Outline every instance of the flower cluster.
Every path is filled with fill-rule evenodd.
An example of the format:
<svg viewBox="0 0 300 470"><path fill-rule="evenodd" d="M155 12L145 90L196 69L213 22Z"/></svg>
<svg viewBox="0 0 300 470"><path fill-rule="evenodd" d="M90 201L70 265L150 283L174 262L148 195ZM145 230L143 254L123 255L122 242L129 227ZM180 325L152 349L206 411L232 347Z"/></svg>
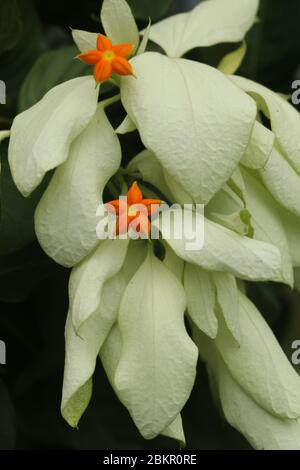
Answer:
<svg viewBox="0 0 300 470"><path fill-rule="evenodd" d="M300 449L300 379L284 354L266 322L247 296L244 281L274 281L293 286L295 269L300 267L300 116L284 98L256 83L234 75L243 58L245 45L223 59L217 69L181 56L195 47L241 42L256 19L259 0L207 0L190 12L170 17L141 32L142 40L126 0L104 0L101 18L107 36L73 30L73 36L83 61L94 65L94 76L76 78L54 88L36 105L18 116L13 123L9 149L9 161L14 181L23 195L28 196L40 183L49 170L56 169L35 213L35 228L41 247L57 262L72 269L69 285L70 306L66 324L66 356L61 413L72 427L77 425L91 398L93 373L99 355L115 393L127 408L140 432L148 440L160 434L185 442L181 413L194 384L198 354L207 364L214 390L228 422L245 435L253 447L267 449ZM155 222L161 234L159 257L151 240L99 240L96 235L97 206L108 201L102 198L105 188L120 188L111 199L127 193L130 184L137 179L148 201L168 201L181 204L205 204L204 247L197 251L187 251L185 241L191 241L192 233L186 233L182 239L164 237L166 211ZM126 119L115 132L104 110L118 97L101 102L101 83L109 78L120 87L120 98L127 113ZM121 168L121 148L117 135L137 129L146 150L131 160L127 168ZM142 195L135 184L130 190L131 202L142 202ZM149 38L165 53L145 52ZM191 209L188 216L193 223L201 216ZM192 335L185 329L185 316L190 324Z"/></svg>

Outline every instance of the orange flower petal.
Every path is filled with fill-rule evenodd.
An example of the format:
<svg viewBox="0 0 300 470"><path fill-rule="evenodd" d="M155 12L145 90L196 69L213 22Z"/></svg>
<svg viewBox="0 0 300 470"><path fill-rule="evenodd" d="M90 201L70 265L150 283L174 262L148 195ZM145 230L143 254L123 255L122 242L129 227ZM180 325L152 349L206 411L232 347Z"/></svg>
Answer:
<svg viewBox="0 0 300 470"><path fill-rule="evenodd" d="M97 38L97 47L98 51L103 52L107 50L111 50L112 48L112 44L110 40L105 36L101 34L99 34Z"/></svg>
<svg viewBox="0 0 300 470"><path fill-rule="evenodd" d="M115 231L116 235L120 235L125 234L128 232L128 228L130 224L136 217L137 216L129 216L125 213L124 213L121 215L116 217L116 227Z"/></svg>
<svg viewBox="0 0 300 470"><path fill-rule="evenodd" d="M143 205L147 207L148 211L148 215L151 215L157 211L159 206L163 203L163 201L154 199L143 199L142 202Z"/></svg>
<svg viewBox="0 0 300 470"><path fill-rule="evenodd" d="M102 53L96 50L90 50L77 56L80 60L87 64L92 65L93 65L100 61L102 56Z"/></svg>
<svg viewBox="0 0 300 470"><path fill-rule="evenodd" d="M122 217L117 216L116 221L115 234L118 235L122 235L128 232L128 227L127 220Z"/></svg>
<svg viewBox="0 0 300 470"><path fill-rule="evenodd" d="M103 82L107 80L111 77L113 71L112 67L112 63L109 61L102 60L96 64L94 68L94 77L96 82L99 83Z"/></svg>
<svg viewBox="0 0 300 470"><path fill-rule="evenodd" d="M128 191L127 196L127 202L129 205L141 203L143 198L142 193L139 188L136 182L134 182Z"/></svg>
<svg viewBox="0 0 300 470"><path fill-rule="evenodd" d="M122 57L126 59L131 55L134 49L134 45L129 43L125 43L113 46L112 45L112 49L115 53L117 57L118 56Z"/></svg>
<svg viewBox="0 0 300 470"><path fill-rule="evenodd" d="M119 213L120 201L118 200L113 200L105 204L106 209L111 213L115 213L117 214Z"/></svg>
<svg viewBox="0 0 300 470"><path fill-rule="evenodd" d="M113 70L118 74L122 76L131 75L133 74L133 70L131 64L124 58L119 56L114 59L113 58L112 64Z"/></svg>

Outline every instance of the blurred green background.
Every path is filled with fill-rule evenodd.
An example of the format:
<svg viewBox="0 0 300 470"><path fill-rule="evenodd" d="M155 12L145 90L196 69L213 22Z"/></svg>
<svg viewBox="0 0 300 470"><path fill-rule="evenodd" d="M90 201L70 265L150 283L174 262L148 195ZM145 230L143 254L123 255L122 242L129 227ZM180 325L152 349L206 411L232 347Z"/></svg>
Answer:
<svg viewBox="0 0 300 470"><path fill-rule="evenodd" d="M117 400L99 364L95 374L95 389L91 403L77 430L70 429L60 415L60 403L64 357L64 325L68 306L67 289L69 271L55 264L43 253L35 239L33 227L34 209L47 183L47 178L29 199L24 200L18 193L12 181L7 163L7 144L3 143L0 148L2 170L0 180L0 337L7 345L7 365L0 365L0 449L176 449L178 444L164 438L146 442L140 437L126 410ZM34 104L53 86L64 81L91 72L88 67L73 59L76 49L71 40L70 27L98 32L102 30L99 21L99 0L71 1L51 0L0 0L0 79L5 81L7 86L7 104L0 106L0 129L9 129L16 114ZM262 83L277 91L291 94L291 82L300 76L300 0L262 0L258 22L247 36L248 53L239 73ZM191 398L183 412L183 421L189 449L249 449L247 442L225 422L215 409L209 389L205 366L200 363L198 377ZM288 356L292 355L291 342L300 338L300 296L283 286L268 284L248 284L248 293L268 321ZM174 13L187 10L199 2L191 0L128 0L141 28L146 26L149 16L155 21ZM189 57L215 65L224 53L233 49L231 44L191 51ZM121 137L125 162L141 149L141 144L135 135ZM114 125L120 122L125 112L117 105L112 111L110 117ZM109 96L113 91L107 86L104 93Z"/></svg>

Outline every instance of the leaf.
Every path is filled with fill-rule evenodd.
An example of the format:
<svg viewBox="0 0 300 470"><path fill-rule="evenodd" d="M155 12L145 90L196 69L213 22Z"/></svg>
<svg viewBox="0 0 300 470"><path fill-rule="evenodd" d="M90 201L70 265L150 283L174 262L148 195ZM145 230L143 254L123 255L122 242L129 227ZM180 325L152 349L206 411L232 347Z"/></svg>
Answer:
<svg viewBox="0 0 300 470"><path fill-rule="evenodd" d="M8 129L7 131L5 130L1 131L0 132L0 143L4 140L10 137L10 132Z"/></svg>
<svg viewBox="0 0 300 470"><path fill-rule="evenodd" d="M214 215L210 214L220 214L231 217L237 213L239 213L245 208L245 204L243 200L243 193L244 189L237 186L235 182L233 189L229 185L233 181L229 181L229 184L227 184L214 196L206 207L205 212L208 218L214 220Z"/></svg>
<svg viewBox="0 0 300 470"><path fill-rule="evenodd" d="M239 315L239 297L237 285L235 277L230 274L218 272L212 273L212 279L216 289L217 301L222 314L224 318L228 329L239 345L241 342L241 333Z"/></svg>
<svg viewBox="0 0 300 470"><path fill-rule="evenodd" d="M120 399L128 409L133 419L143 436L149 439L155 437L174 421L189 397L195 378L197 355L196 348L186 332L184 321L184 313L186 302L183 288L176 278L153 254L149 252L147 259L132 279L126 289L122 299L119 317L119 324L122 340L122 348L121 357L116 370L115 383Z"/></svg>
<svg viewBox="0 0 300 470"><path fill-rule="evenodd" d="M17 111L18 97L20 88L28 72L37 58L46 48L46 43L41 26L39 18L37 14L33 0L27 0L26 2L22 0L1 0L0 25L0 37L2 32L10 34L10 38L6 43L4 39L0 41L1 44L0 49L4 47L7 51L2 54L0 50L0 59L1 79L6 83L6 105L1 108L1 114L9 118L13 118Z"/></svg>
<svg viewBox="0 0 300 470"><path fill-rule="evenodd" d="M172 0L128 0L128 4L129 4L132 10L135 17L139 19L146 20L150 17L153 20L160 18L166 14L172 3Z"/></svg>
<svg viewBox="0 0 300 470"><path fill-rule="evenodd" d="M116 130L116 133L121 135L126 134L132 132L136 130L136 126L135 125L128 115L125 118Z"/></svg>
<svg viewBox="0 0 300 470"><path fill-rule="evenodd" d="M263 169L266 165L273 149L275 137L274 133L270 131L265 127L257 121L255 123L250 141L245 153L241 161L243 165L251 169L258 170Z"/></svg>
<svg viewBox="0 0 300 470"><path fill-rule="evenodd" d="M137 79L128 76L121 79L121 96L124 107L132 120L136 125L146 148L153 152L164 168L197 202L207 203L211 198L227 181L246 149L255 120L256 110L253 102L236 87L230 86L228 79L218 71L206 65L182 59L171 59L156 53L145 53L131 60Z"/></svg>
<svg viewBox="0 0 300 470"><path fill-rule="evenodd" d="M300 294L300 269L298 268L297 267L294 271L295 281L295 286L296 292L297 290Z"/></svg>
<svg viewBox="0 0 300 470"><path fill-rule="evenodd" d="M218 321L215 314L216 296L215 288L211 278L210 273L200 268L189 263L186 263L184 273L184 286L187 298L188 313L197 327L211 338L215 338L217 336L218 326Z"/></svg>
<svg viewBox="0 0 300 470"><path fill-rule="evenodd" d="M245 206L245 186L241 172L239 167L237 167L227 184L216 194L205 208L205 212L208 218L214 222L223 226L241 235L253 238L253 228L251 222L251 214Z"/></svg>
<svg viewBox="0 0 300 470"><path fill-rule="evenodd" d="M258 0L241 0L237 2L234 0L210 0L197 6L191 11L187 13L183 13L173 16L153 25L150 34L150 39L161 46L170 57L180 57L193 48L200 47L211 46L220 43L229 43L242 41L254 22L257 12L259 3Z"/></svg>
<svg viewBox="0 0 300 470"><path fill-rule="evenodd" d="M262 83L272 88L276 88L280 87L281 90L290 90L292 78L295 74L300 62L300 51L298 45L299 35L298 20L300 13L300 5L298 0L290 0L288 4L279 0L262 0L260 3L261 7L259 12L260 22L255 29L255 34L253 37L253 45L249 48L251 63L253 64L251 68L251 75L257 82Z"/></svg>
<svg viewBox="0 0 300 470"><path fill-rule="evenodd" d="M300 245L299 241L300 227L300 220L299 216L296 216L281 206L277 204L277 209L279 212L283 227L285 231L286 237L288 242L289 250L290 255L293 267L300 267Z"/></svg>
<svg viewBox="0 0 300 470"><path fill-rule="evenodd" d="M182 259L178 257L170 247L169 247L166 243L164 247L165 249L165 256L163 260L164 265L176 276L180 283L183 279L184 267L184 263Z"/></svg>
<svg viewBox="0 0 300 470"><path fill-rule="evenodd" d="M254 235L255 239L272 244L278 247L281 253L282 264L283 268L283 275L286 283L291 286L293 285L293 270L288 242L280 214L276 207L276 203L268 192L263 186L258 179L254 178L250 173L245 170L242 171L243 176L246 187L245 196L247 208L251 214L252 225L254 229Z"/></svg>
<svg viewBox="0 0 300 470"><path fill-rule="evenodd" d="M183 428L181 415L179 414L175 419L162 433L162 435L176 440L179 442L181 448L185 447L186 445L186 441Z"/></svg>
<svg viewBox="0 0 300 470"><path fill-rule="evenodd" d="M38 287L40 283L57 271L57 267L42 251L37 244L33 243L20 250L14 252L14 253L0 257L0 298L2 302L14 304L24 302L28 299L29 295Z"/></svg>
<svg viewBox="0 0 300 470"><path fill-rule="evenodd" d="M229 370L232 376L252 399L267 411L272 414L282 418L289 418L294 419L300 416L300 379L284 354L271 330L253 304L240 292L239 299L239 313L241 332L241 340L239 345L234 342L227 328L219 317L219 332L215 341L216 346Z"/></svg>
<svg viewBox="0 0 300 470"><path fill-rule="evenodd" d="M121 299L127 284L139 268L144 261L147 250L144 241L132 241L129 245L123 265L119 271L111 277L107 277L101 289L101 300L98 307L92 315L84 322L80 331L80 336L75 332L72 320L72 311L70 310L68 315L65 332L66 338L66 352L63 393L61 409L64 417L71 426L76 427L81 417L88 405L91 397L93 384L92 378L95 368L97 357L102 347L108 342L111 335L114 336L113 330L113 326L117 320ZM111 380L111 374L109 369L108 374L109 380ZM99 286L95 285L96 291Z"/></svg>
<svg viewBox="0 0 300 470"><path fill-rule="evenodd" d="M10 50L15 46L18 41L22 31L22 21L20 9L17 0L2 0L0 6L0 54L1 54Z"/></svg>
<svg viewBox="0 0 300 470"><path fill-rule="evenodd" d="M77 52L75 46L67 46L59 49L48 51L41 55L37 60L26 77L22 85L19 96L19 113L29 108L38 102L52 88L68 80L81 76L86 75L90 72L88 67L78 60L73 60Z"/></svg>
<svg viewBox="0 0 300 470"><path fill-rule="evenodd" d="M147 240L131 240L129 244L124 264L122 268L126 282L129 283L132 278L139 268L143 263L147 255Z"/></svg>
<svg viewBox="0 0 300 470"><path fill-rule="evenodd" d="M100 351L100 357L111 385L117 395L118 395L118 390L115 384L115 374L120 360L122 349L122 342L120 330L117 323L116 323L110 332L105 342ZM185 446L185 439L184 432L182 426L182 422L180 413L175 419L166 429L161 432L161 434L167 437L177 440L181 446Z"/></svg>
<svg viewBox="0 0 300 470"><path fill-rule="evenodd" d="M127 251L129 240L116 239L112 240L108 239L101 242L94 252L93 252L72 270L69 283L69 288L70 308L74 327L77 333L79 333L87 320L96 312L101 304L103 286L105 282L119 272L124 262Z"/></svg>
<svg viewBox="0 0 300 470"><path fill-rule="evenodd" d="M176 203L181 205L188 204L193 204L193 200L189 193L183 188L181 184L176 181L163 167L162 169L163 175L167 185L172 194L172 196L171 200L176 202Z"/></svg>
<svg viewBox="0 0 300 470"><path fill-rule="evenodd" d="M158 220L153 221L152 226L159 228L162 236L179 257L186 261L210 271L220 271L230 273L240 278L250 280L266 280L283 281L280 251L275 246L245 237L241 236L230 230L204 218L199 214L185 209L183 214L181 209L175 209L171 211L163 212ZM201 231L204 230L204 244L201 248L202 236ZM174 223L170 219L172 212L174 216ZM196 250L196 244L200 246Z"/></svg>
<svg viewBox="0 0 300 470"><path fill-rule="evenodd" d="M242 209L230 214L224 214L220 213L210 212L209 216L210 220L227 228L243 236L251 236L253 231L251 223L251 215L247 209Z"/></svg>
<svg viewBox="0 0 300 470"><path fill-rule="evenodd" d="M270 450L293 450L300 449L299 443L300 419L286 420L280 419L267 412L262 408L244 392L242 388L235 382L230 374L225 370L221 369L220 376L220 392L223 408L226 418L232 426L244 434L251 444L255 449Z"/></svg>
<svg viewBox="0 0 300 470"><path fill-rule="evenodd" d="M13 406L12 401L4 384L0 378L0 450L15 450L16 433L15 424L15 418Z"/></svg>
<svg viewBox="0 0 300 470"><path fill-rule="evenodd" d="M243 41L241 46L239 48L232 52L226 55L221 61L218 66L218 69L222 72L226 74L235 74L236 72L240 67L245 57L247 50L247 46L246 41Z"/></svg>
<svg viewBox="0 0 300 470"><path fill-rule="evenodd" d="M65 336L66 344L66 352L64 376L63 393L61 408L62 414L64 418L72 427L76 427L82 415L88 406L92 393L92 378L95 368L97 357L101 348L117 318L121 297L126 285L123 273L119 273L104 283L101 304L83 325L80 331L80 337L76 333L72 321L72 311L69 312L66 324Z"/></svg>
<svg viewBox="0 0 300 470"><path fill-rule="evenodd" d="M101 21L107 36L109 37L113 44L130 43L134 45L136 50L139 44L139 34L136 23L130 8L126 0L104 0L103 3L101 13Z"/></svg>
<svg viewBox="0 0 300 470"><path fill-rule="evenodd" d="M19 190L24 196L28 196L41 182L46 172L54 168L64 162L68 156L70 144L82 131L90 121L96 111L97 104L98 88L95 88L93 77L80 77L61 84L49 91L42 100L31 108L18 115L13 122L9 150L9 162L14 180Z"/></svg>
<svg viewBox="0 0 300 470"><path fill-rule="evenodd" d="M232 76L231 80L252 96L256 101L259 108L271 122L271 128L277 139L279 146L278 150L283 153L297 173L300 174L300 148L298 144L298 138L300 131L300 116L297 110L277 93L275 93L267 88L250 80L240 77Z"/></svg>
<svg viewBox="0 0 300 470"><path fill-rule="evenodd" d="M151 23L151 18L149 18L149 22L147 27L143 35L143 37L136 54L137 55L143 54L146 50L148 44L151 28L152 24Z"/></svg>
<svg viewBox="0 0 300 470"><path fill-rule="evenodd" d="M264 169L259 172L260 175L264 184L278 203L299 217L300 213L300 176L293 168L282 154L274 147L270 157Z"/></svg>
<svg viewBox="0 0 300 470"><path fill-rule="evenodd" d="M141 174L143 180L147 182L152 184L154 187L158 188L167 199L172 200L173 198L172 194L170 191L169 186L166 180L162 167L160 163L154 155L148 150L144 150L133 158L128 165L127 168L128 173L130 174L138 172Z"/></svg>
<svg viewBox="0 0 300 470"><path fill-rule="evenodd" d="M90 50L96 49L96 45L97 41L98 33L89 32L82 30L72 29L72 36L75 43L80 52L86 52Z"/></svg>
<svg viewBox="0 0 300 470"><path fill-rule="evenodd" d="M193 336L199 348L200 354L208 363L210 369L217 384L217 391L223 411L228 422L236 429L241 432L255 449L272 450L294 450L300 448L299 443L299 439L300 423L299 419L281 419L269 413L256 403L245 391L234 378L225 364L212 341L203 334L197 331Z"/></svg>
<svg viewBox="0 0 300 470"><path fill-rule="evenodd" d="M38 188L29 199L24 199L19 192L13 181L7 159L7 146L5 142L0 145L1 166L0 183L0 197L1 203L0 226L0 255L7 255L23 248L35 239L33 217L34 211L42 193L43 187Z"/></svg>
<svg viewBox="0 0 300 470"><path fill-rule="evenodd" d="M103 106L100 104L95 115L88 125L72 144L68 159L57 168L49 184L38 205L35 216L35 228L38 239L45 252L57 262L65 266L73 266L79 262L92 251L99 242L96 232L96 228L99 218L96 214L97 207L102 203L102 193L107 182L119 168L121 161L121 150L119 142L105 114Z"/></svg>

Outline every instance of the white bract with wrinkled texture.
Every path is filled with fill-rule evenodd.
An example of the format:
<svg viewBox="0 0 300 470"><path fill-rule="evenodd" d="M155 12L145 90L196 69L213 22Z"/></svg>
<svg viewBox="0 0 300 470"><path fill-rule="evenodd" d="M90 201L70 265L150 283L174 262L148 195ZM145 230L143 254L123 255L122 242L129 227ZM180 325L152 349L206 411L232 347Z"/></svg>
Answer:
<svg viewBox="0 0 300 470"><path fill-rule="evenodd" d="M43 99L34 106L16 117L12 126L9 150L9 161L15 183L23 195L27 196L39 185L47 171L51 170L65 161L68 157L70 144L83 130L96 112L98 91L92 77L80 77L57 86L48 92Z"/></svg>
<svg viewBox="0 0 300 470"><path fill-rule="evenodd" d="M282 281L282 272L281 257L279 251L275 246L245 237L241 236L227 228L206 219L204 225L204 231L205 237L203 249L192 251L186 249L187 242L192 240L193 233L189 234L189 239L182 237L181 239L171 238L166 240L177 255L186 261L212 271L227 271L243 279L252 280L256 279L263 280L271 279L275 281ZM169 230L169 217L168 212L164 212L159 219L152 224L158 227L164 237L164 232ZM200 215L191 211L185 211L185 220L189 220L188 226L193 228L196 224L195 221Z"/></svg>
<svg viewBox="0 0 300 470"><path fill-rule="evenodd" d="M211 0L202 2L199 6L195 7L191 12L175 15L153 26L150 33L150 39L160 45L170 57L180 57L193 48L209 46L224 42L238 42L242 40L247 32L253 24L258 8L259 0Z"/></svg>
<svg viewBox="0 0 300 470"><path fill-rule="evenodd" d="M74 142L71 147L68 159L56 171L36 210L35 221L36 231L39 241L49 255L59 263L68 266L73 266L82 260L98 243L95 229L97 222L96 210L101 202L103 190L108 181L119 168L121 160L121 151L119 142L105 114L103 107L100 105L96 114L87 127Z"/></svg>
<svg viewBox="0 0 300 470"><path fill-rule="evenodd" d="M104 0L101 12L102 25L113 44L132 43L136 55L131 61L135 77L113 77L112 83L120 88L120 94L103 102L102 88L96 87L92 77L80 77L53 88L36 105L16 117L10 132L0 132L0 141L10 136L9 159L12 176L19 189L26 197L39 185L48 171L56 169L38 205L35 216L36 234L45 252L58 263L72 268L69 284L69 310L65 327L66 353L61 412L67 423L76 428L92 396L93 376L98 356L115 393L128 410L141 434L147 439L162 435L175 439L184 447L185 438L181 412L190 395L195 379L198 351L207 364L213 393L229 423L246 437L252 446L259 449L300 449L300 379L284 354L268 325L246 295L242 280L283 282L299 289L300 245L300 116L281 96L256 83L233 75L241 64L247 51L245 36L256 18L259 0L206 0L189 12L173 16L147 28L140 36L134 19L126 0ZM126 193L136 179L144 196L179 204L191 204L189 210L176 206L170 234L170 211L164 212L152 223L162 238L152 243L148 240L97 239L97 206ZM208 47L222 42L239 43L220 61L218 69L180 57L195 47ZM117 134L126 134L136 130L146 148L130 160L126 168L121 168L121 148ZM97 34L73 29L72 34L79 51L85 52L96 48ZM105 111L110 104L121 99L127 115L115 131ZM149 38L160 46L167 54L147 52ZM205 203L205 217L196 211L194 203ZM192 251L188 248L196 239L201 244ZM204 225L204 242L201 246L202 232L194 232ZM263 116L270 120L271 129L267 129Z"/></svg>
<svg viewBox="0 0 300 470"><path fill-rule="evenodd" d="M122 355L116 371L115 382L121 400L125 403L142 434L147 438L154 437L172 423L186 402L192 389L196 369L197 355L197 350L187 333L184 324L184 314L186 303L184 290L174 275L151 253L126 288L120 307L119 320L119 325L122 341Z"/></svg>
<svg viewBox="0 0 300 470"><path fill-rule="evenodd" d="M122 102L132 121L136 124L145 147L153 152L167 171L198 202L207 203L228 179L241 159L248 145L256 115L256 108L253 102L218 71L209 66L182 59L171 59L156 53L146 53L130 61L139 79L133 80L127 77L122 78L121 89Z"/></svg>

